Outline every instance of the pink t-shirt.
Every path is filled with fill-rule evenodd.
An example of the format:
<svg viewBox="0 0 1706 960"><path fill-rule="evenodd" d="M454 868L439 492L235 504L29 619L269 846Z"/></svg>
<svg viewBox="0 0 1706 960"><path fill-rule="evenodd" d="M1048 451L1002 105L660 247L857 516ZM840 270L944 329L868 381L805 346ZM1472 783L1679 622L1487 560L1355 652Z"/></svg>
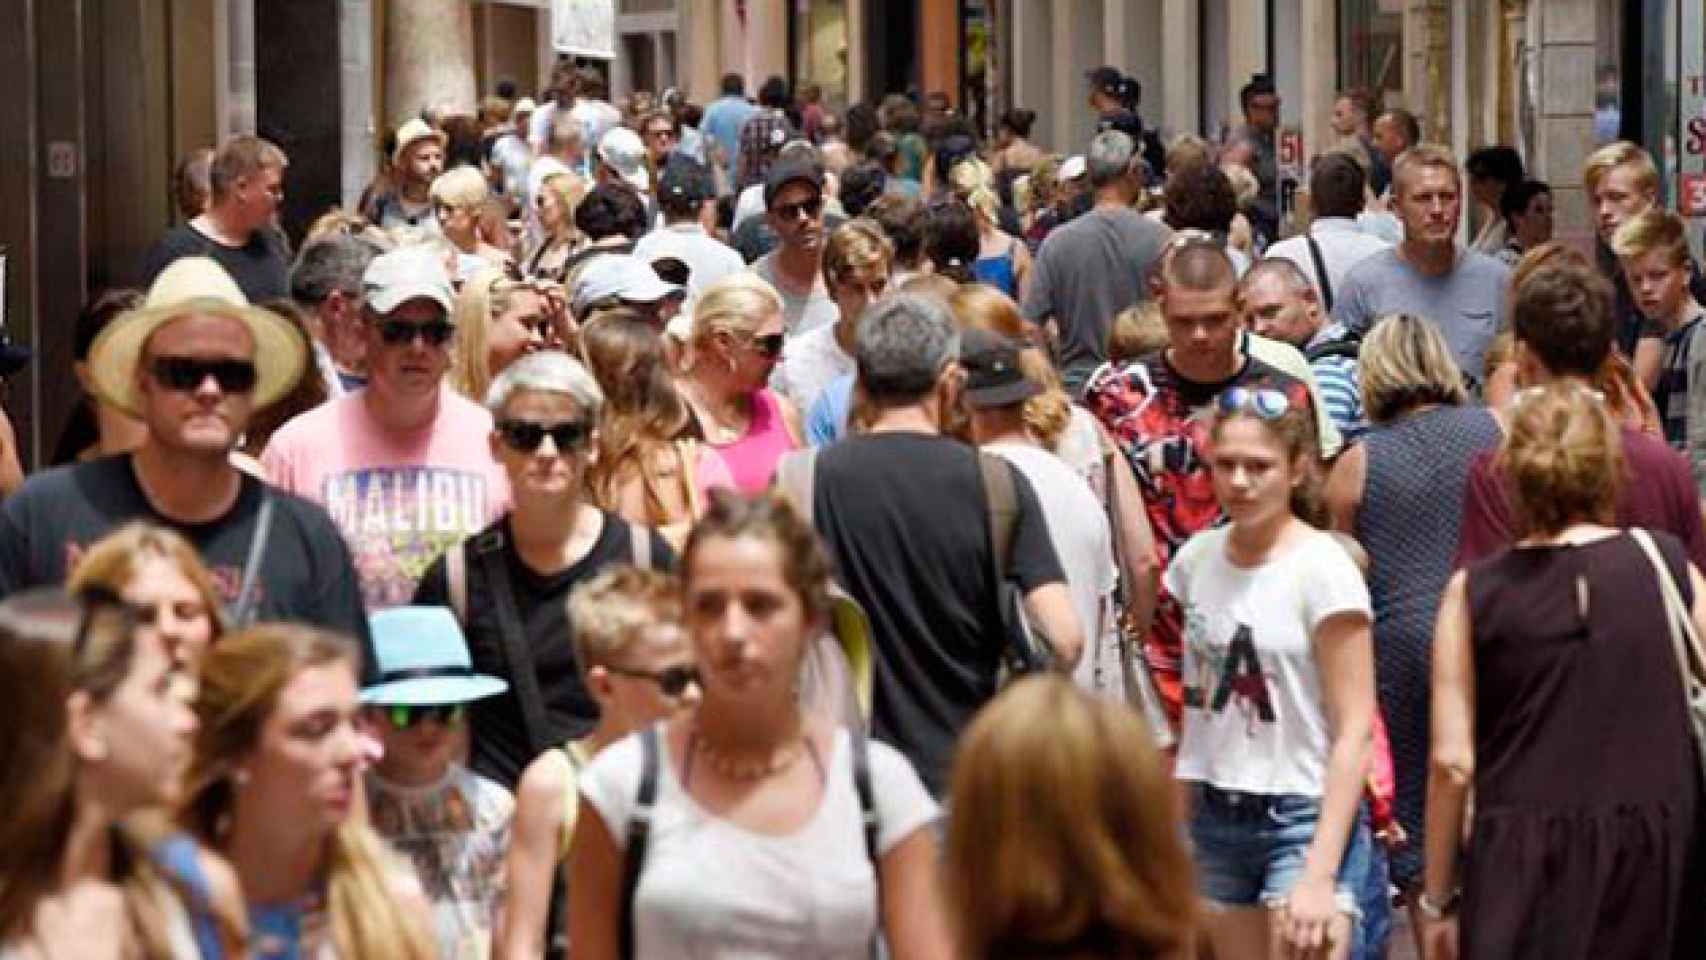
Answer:
<svg viewBox="0 0 1706 960"><path fill-rule="evenodd" d="M488 411L446 388L436 418L429 427L407 435L384 433L368 413L363 390L329 402L288 422L273 435L260 460L272 484L324 506L348 542L361 583L365 604L370 611L408 603L425 568L446 549L482 529L508 509L511 497L506 474L490 453L488 439L494 424Z"/></svg>

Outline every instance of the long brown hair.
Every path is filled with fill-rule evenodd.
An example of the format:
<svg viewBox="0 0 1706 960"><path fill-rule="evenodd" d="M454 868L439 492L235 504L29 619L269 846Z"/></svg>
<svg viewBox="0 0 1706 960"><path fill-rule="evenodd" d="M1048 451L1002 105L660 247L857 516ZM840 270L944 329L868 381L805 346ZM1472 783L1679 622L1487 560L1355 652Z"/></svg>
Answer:
<svg viewBox="0 0 1706 960"><path fill-rule="evenodd" d="M949 299L950 308L961 327L985 329L1026 345L1019 353L1019 366L1026 378L1043 385L1044 391L1026 401L1023 407L1023 422L1046 449L1055 450L1071 421L1072 405L1058 374L1044 351L1031 340L1031 332L1014 301L993 286L982 284L961 285Z"/></svg>
<svg viewBox="0 0 1706 960"><path fill-rule="evenodd" d="M690 422L690 411L671 376L661 337L636 312L626 307L603 311L582 330L582 350L586 364L605 393L606 403L599 426L596 456L588 468L587 481L591 498L603 509L617 510L621 483L637 472L642 482L648 515L656 524L669 521L661 494L656 461Z"/></svg>
<svg viewBox="0 0 1706 960"><path fill-rule="evenodd" d="M955 758L950 794L953 811L944 847L944 886L959 940L959 956L972 960L1032 956L1187 957L1196 908L1191 864L1180 839L1174 789L1143 718L1124 706L1097 700L1060 677L1036 677L1014 683L976 717L962 739Z"/></svg>
<svg viewBox="0 0 1706 960"><path fill-rule="evenodd" d="M91 545L72 570L66 586L74 592L98 587L121 594L135 577L138 569L147 557L158 556L175 564L200 595L213 627L212 640L217 641L224 631L223 599L213 579L193 545L175 531L147 521L135 521L123 525Z"/></svg>
<svg viewBox="0 0 1706 960"><path fill-rule="evenodd" d="M227 637L204 658L196 709L199 721L194 755L187 781L189 799L182 813L183 824L205 842L217 846L225 839L235 802L233 774L238 762L257 747L265 722L270 717L284 688L303 670L340 664L359 674L359 656L353 644L338 635L306 626L275 623L258 625ZM326 869L332 934L339 957L429 958L436 955L434 941L394 897L391 878L402 870L371 828L352 817L329 836Z"/></svg>

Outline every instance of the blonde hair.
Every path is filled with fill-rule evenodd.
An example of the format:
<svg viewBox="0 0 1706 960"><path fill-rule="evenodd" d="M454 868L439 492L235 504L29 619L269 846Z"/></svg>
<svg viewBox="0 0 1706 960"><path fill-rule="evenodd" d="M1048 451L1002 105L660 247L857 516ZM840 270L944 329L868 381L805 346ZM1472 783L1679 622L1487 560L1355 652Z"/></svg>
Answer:
<svg viewBox="0 0 1706 960"><path fill-rule="evenodd" d="M1611 249L1619 258L1630 259L1643 257L1652 252L1663 252L1673 267L1686 267L1690 260L1686 225L1682 218L1670 210L1655 206L1631 218L1617 230L1610 243Z"/></svg>
<svg viewBox="0 0 1706 960"><path fill-rule="evenodd" d="M988 165L978 157L970 157L956 163L949 172L949 180L955 194L987 225L998 225L1000 202L993 187L993 174Z"/></svg>
<svg viewBox="0 0 1706 960"><path fill-rule="evenodd" d="M1376 424L1388 422L1417 407L1426 404L1463 405L1468 399L1460 369L1443 337L1431 322L1410 314L1397 313L1380 317L1365 338L1358 359L1363 403L1369 421Z"/></svg>
<svg viewBox="0 0 1706 960"><path fill-rule="evenodd" d="M686 368L691 372L701 354L719 333L748 338L756 333L765 317L783 312L783 302L775 287L751 271L742 271L728 275L701 291L693 312L690 356L686 360Z"/></svg>
<svg viewBox="0 0 1706 960"><path fill-rule="evenodd" d="M575 240L579 235L575 222L576 211L589 189L586 180L573 173L560 173L546 177L541 183L540 191L549 191L556 197L563 210L563 214L559 234L547 240Z"/></svg>
<svg viewBox="0 0 1706 960"><path fill-rule="evenodd" d="M955 757L950 793L952 810L944 847L944 887L963 957L972 960L1041 955L1090 955L1116 957L1183 956L1188 948L1197 909L1191 862L1179 835L1175 791L1146 724L1136 711L1086 695L1065 678L1041 675L1013 683L976 717L962 738Z"/></svg>
<svg viewBox="0 0 1706 960"><path fill-rule="evenodd" d="M1601 180L1614 168L1627 165L1635 167L1637 187L1647 193L1656 195L1659 183L1658 172L1650 152L1638 145L1624 139L1603 146L1589 156L1583 167L1583 182L1590 200L1596 191Z"/></svg>
<svg viewBox="0 0 1706 960"><path fill-rule="evenodd" d="M177 532L148 521L133 521L117 528L94 543L83 553L67 580L66 589L74 594L98 586L119 595L130 585L142 563L153 556L173 562L199 594L212 625L212 640L216 642L224 631L223 597L195 547Z"/></svg>
<svg viewBox="0 0 1706 960"><path fill-rule="evenodd" d="M188 801L180 815L185 826L205 842L219 847L225 839L236 796L233 778L237 763L257 747L263 726L276 707L281 692L303 669L339 665L358 675L359 654L348 640L326 631L296 624L268 623L237 632L210 649L201 666L201 680L195 708L199 720L194 755L186 778ZM407 875L404 867L368 825L353 816L331 833L327 846L328 907L337 955L347 957L426 958L436 956L436 942L395 897L392 878Z"/></svg>
<svg viewBox="0 0 1706 960"><path fill-rule="evenodd" d="M485 179L474 167L460 166L446 171L433 180L429 192L431 200L478 213L491 195Z"/></svg>
<svg viewBox="0 0 1706 960"><path fill-rule="evenodd" d="M1511 505L1520 529L1527 535L1551 535L1578 521L1612 523L1625 471L1618 423L1594 393L1572 382L1558 381L1518 392L1510 413L1507 434L1498 459L1507 478Z"/></svg>
<svg viewBox="0 0 1706 960"><path fill-rule="evenodd" d="M1219 168L1227 178L1231 186L1237 206L1241 210L1246 209L1256 197L1260 189L1259 182L1249 168L1242 164L1232 163L1222 163Z"/></svg>
<svg viewBox="0 0 1706 960"><path fill-rule="evenodd" d="M947 300L958 326L987 330L1024 345L1019 354L1019 368L1026 378L1043 385L1044 391L1024 402L1022 416L1025 426L1049 450L1055 450L1071 421L1072 405L1059 376L1043 350L1031 343L1030 332L1015 302L996 288L983 284L962 285Z"/></svg>
<svg viewBox="0 0 1706 960"><path fill-rule="evenodd" d="M1394 196L1403 194L1402 186L1407 183L1409 172L1430 168L1448 170L1452 175L1454 183L1461 190L1461 173L1454 155L1449 148L1439 144L1423 143L1411 147L1399 155L1394 162L1392 176Z"/></svg>
<svg viewBox="0 0 1706 960"><path fill-rule="evenodd" d="M1173 138L1166 148L1163 174L1191 165L1207 164L1213 156L1212 146L1203 138L1191 133L1181 133Z"/></svg>
<svg viewBox="0 0 1706 960"><path fill-rule="evenodd" d="M640 638L647 629L666 623L679 623L681 619L681 584L674 575L622 564L609 567L574 588L567 598L569 621L573 626L572 643L577 666L583 677L591 667L610 665L629 644Z"/></svg>
<svg viewBox="0 0 1706 960"><path fill-rule="evenodd" d="M825 242L822 263L823 276L829 286L836 287L849 279L855 271L875 266L887 274L892 268L893 246L876 221L859 218L842 224L832 231Z"/></svg>
<svg viewBox="0 0 1706 960"><path fill-rule="evenodd" d="M494 377L489 364L490 329L493 321L512 308L517 295L537 290L530 282L509 280L500 269L481 269L474 277L464 282L454 301L452 321L456 329L449 380L454 389L476 403L484 403L487 391Z"/></svg>
<svg viewBox="0 0 1706 960"><path fill-rule="evenodd" d="M1162 309L1158 301L1150 298L1122 310L1113 318L1107 345L1107 352L1111 363L1122 366L1169 346L1169 338Z"/></svg>

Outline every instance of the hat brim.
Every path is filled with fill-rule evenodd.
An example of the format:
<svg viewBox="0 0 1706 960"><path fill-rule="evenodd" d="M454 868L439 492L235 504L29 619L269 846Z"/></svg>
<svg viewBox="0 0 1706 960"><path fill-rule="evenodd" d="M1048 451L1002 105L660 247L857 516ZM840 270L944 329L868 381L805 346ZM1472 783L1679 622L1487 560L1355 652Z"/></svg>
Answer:
<svg viewBox="0 0 1706 960"><path fill-rule="evenodd" d="M643 166L629 173L618 173L622 180L641 193L649 192L650 187L650 178L648 172Z"/></svg>
<svg viewBox="0 0 1706 960"><path fill-rule="evenodd" d="M372 705L432 705L465 703L501 694L509 690L509 684L505 681L491 676L477 675L472 677L437 677L402 680L374 685L361 691L360 698L362 703Z"/></svg>
<svg viewBox="0 0 1706 960"><path fill-rule="evenodd" d="M435 140L442 149L449 143L447 135L439 131L433 130L429 132L423 133L400 142L395 146L392 156L392 162L394 166L401 165L405 154L409 148L415 144L424 140Z"/></svg>
<svg viewBox="0 0 1706 960"><path fill-rule="evenodd" d="M973 406L979 408L986 408L1010 406L1027 400L1043 392L1043 386L1026 378L1006 383L975 389L966 389L965 394L968 402Z"/></svg>
<svg viewBox="0 0 1706 960"><path fill-rule="evenodd" d="M89 349L89 369L98 396L132 416L140 414L135 377L144 345L154 332L171 321L195 314L225 317L243 323L255 340L253 357L258 377L252 396L255 410L274 404L295 387L305 368L307 345L303 337L291 323L264 308L237 305L221 298L193 298L166 305L140 308L123 315L101 332Z"/></svg>

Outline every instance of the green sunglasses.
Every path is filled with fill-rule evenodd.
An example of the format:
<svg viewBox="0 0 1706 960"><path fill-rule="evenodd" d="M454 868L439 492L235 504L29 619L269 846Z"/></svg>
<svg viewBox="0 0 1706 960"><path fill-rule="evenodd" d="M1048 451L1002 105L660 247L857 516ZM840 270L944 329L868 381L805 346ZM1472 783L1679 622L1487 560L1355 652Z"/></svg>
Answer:
<svg viewBox="0 0 1706 960"><path fill-rule="evenodd" d="M382 712L396 729L405 730L424 722L434 722L442 726L453 726L460 725L466 717L466 704L417 705L401 704L392 704L381 707Z"/></svg>

